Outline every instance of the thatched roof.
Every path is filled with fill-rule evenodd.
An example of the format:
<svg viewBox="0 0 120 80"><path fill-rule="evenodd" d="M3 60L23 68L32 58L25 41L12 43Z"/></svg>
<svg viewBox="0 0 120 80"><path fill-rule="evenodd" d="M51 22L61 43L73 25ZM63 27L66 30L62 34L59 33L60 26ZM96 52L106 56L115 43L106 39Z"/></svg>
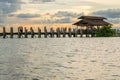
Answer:
<svg viewBox="0 0 120 80"><path fill-rule="evenodd" d="M78 19L82 19L81 20L73 24L73 25L82 26L98 26L111 25L111 24L103 20L107 18L95 16L82 16Z"/></svg>

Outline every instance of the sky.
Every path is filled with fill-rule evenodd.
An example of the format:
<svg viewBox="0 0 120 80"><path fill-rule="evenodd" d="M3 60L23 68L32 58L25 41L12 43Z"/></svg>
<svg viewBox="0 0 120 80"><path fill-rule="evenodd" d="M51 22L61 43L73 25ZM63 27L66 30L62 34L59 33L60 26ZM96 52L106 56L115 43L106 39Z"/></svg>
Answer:
<svg viewBox="0 0 120 80"><path fill-rule="evenodd" d="M97 16L102 16L107 18L108 19L107 21L113 24L114 27L120 27L120 0L0 0L0 27L7 26L21 26L19 25L26 26L54 26L52 25L59 26L64 26L62 25L69 26L73 26L71 25L79 20L77 18L83 15L87 15L92 16L90 15Z"/></svg>

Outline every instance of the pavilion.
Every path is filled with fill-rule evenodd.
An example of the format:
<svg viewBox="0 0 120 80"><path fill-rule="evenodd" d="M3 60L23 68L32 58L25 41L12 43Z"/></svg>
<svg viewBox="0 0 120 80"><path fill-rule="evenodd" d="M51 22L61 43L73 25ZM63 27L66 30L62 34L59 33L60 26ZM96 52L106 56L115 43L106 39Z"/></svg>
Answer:
<svg viewBox="0 0 120 80"><path fill-rule="evenodd" d="M91 28L91 29L96 27L99 28L102 26L104 26L113 25L103 20L108 19L104 17L92 16L82 16L77 19L81 19L81 20L73 24L74 25L78 26L79 28L79 26L82 27Z"/></svg>
<svg viewBox="0 0 120 80"><path fill-rule="evenodd" d="M104 17L94 16L82 16L77 19L79 19L81 20L77 22L72 25L76 25L78 30L79 30L82 36L82 34L86 34L87 37L90 33L93 37L94 36L96 31L100 29L99 28L103 26L106 26L113 25L105 21L104 20L108 19ZM81 29L78 29L79 28Z"/></svg>

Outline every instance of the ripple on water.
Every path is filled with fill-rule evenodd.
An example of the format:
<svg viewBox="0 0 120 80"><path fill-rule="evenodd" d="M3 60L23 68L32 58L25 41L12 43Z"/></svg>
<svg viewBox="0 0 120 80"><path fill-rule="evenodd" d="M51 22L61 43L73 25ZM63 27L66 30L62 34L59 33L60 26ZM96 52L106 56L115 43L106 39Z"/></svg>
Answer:
<svg viewBox="0 0 120 80"><path fill-rule="evenodd" d="M0 43L0 80L120 80L120 71L119 73L120 66L119 64L120 60L119 56L120 48L119 43L120 45L120 39L118 38L91 38L70 38L72 39L66 38L57 39L52 39L46 38L48 39L16 39L8 40L10 39L2 40L3 43Z"/></svg>

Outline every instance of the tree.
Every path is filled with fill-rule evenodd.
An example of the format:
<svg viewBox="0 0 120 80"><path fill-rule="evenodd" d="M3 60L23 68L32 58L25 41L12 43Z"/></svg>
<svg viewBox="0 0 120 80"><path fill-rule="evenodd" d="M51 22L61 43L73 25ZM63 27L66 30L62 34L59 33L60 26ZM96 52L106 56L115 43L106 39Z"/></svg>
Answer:
<svg viewBox="0 0 120 80"><path fill-rule="evenodd" d="M115 32L112 28L111 26L103 26L103 27L99 29L96 33L96 37L110 37L114 36Z"/></svg>

